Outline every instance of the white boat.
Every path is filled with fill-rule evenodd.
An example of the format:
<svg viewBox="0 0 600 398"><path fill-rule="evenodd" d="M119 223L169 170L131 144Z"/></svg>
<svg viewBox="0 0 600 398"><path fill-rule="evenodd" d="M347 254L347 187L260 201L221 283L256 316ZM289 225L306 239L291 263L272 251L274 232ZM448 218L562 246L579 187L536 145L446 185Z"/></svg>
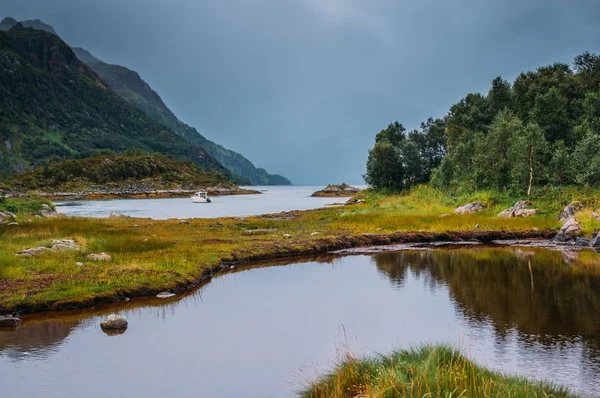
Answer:
<svg viewBox="0 0 600 398"><path fill-rule="evenodd" d="M196 192L191 198L194 203L211 203L211 199L208 195L207 192Z"/></svg>

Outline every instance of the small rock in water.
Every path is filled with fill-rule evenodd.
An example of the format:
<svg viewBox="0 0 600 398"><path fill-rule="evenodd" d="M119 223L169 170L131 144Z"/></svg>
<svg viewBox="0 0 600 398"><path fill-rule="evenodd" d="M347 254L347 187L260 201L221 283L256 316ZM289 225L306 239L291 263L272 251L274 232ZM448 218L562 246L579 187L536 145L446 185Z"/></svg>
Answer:
<svg viewBox="0 0 600 398"><path fill-rule="evenodd" d="M160 299L169 298L175 296L175 294L170 292L168 292L164 291L166 292L162 292L156 295L157 298L162 298Z"/></svg>
<svg viewBox="0 0 600 398"><path fill-rule="evenodd" d="M283 238L287 239L291 238L291 235L289 234L285 234L284 233Z"/></svg>
<svg viewBox="0 0 600 398"><path fill-rule="evenodd" d="M94 261L104 261L108 262L112 260L112 257L106 253L102 252L104 253L96 254L92 253L87 256L88 259Z"/></svg>
<svg viewBox="0 0 600 398"><path fill-rule="evenodd" d="M127 328L128 324L127 320L124 318L116 314L111 314L103 321L102 321L100 325L102 329L107 329L111 330L118 329L123 329Z"/></svg>
<svg viewBox="0 0 600 398"><path fill-rule="evenodd" d="M0 316L0 327L7 328L16 327L21 322L20 318L11 315L8 315L4 316Z"/></svg>

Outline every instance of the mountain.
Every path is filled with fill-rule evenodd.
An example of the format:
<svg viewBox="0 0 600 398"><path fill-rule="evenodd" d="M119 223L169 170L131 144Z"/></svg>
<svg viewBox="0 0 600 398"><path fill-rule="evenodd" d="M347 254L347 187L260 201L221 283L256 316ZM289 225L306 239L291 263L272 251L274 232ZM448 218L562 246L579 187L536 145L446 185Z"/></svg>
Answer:
<svg viewBox="0 0 600 398"><path fill-rule="evenodd" d="M103 79L77 57L70 47L55 34L26 27L18 23L7 32L0 31L0 173L15 173L63 159L88 157L100 151L108 153L118 153L137 148L150 153L162 153L191 161L206 170L230 174L219 162L201 147L190 143L163 124L156 122L139 109L117 95Z"/></svg>
<svg viewBox="0 0 600 398"><path fill-rule="evenodd" d="M242 155L228 149L205 138L194 128L179 120L164 103L159 95L140 77L138 73L122 66L108 64L95 57L88 51L82 48L73 48L76 55L106 81L111 88L124 99L140 109L153 119L165 125L191 143L202 147L225 167L233 173L249 180L256 185L291 185L290 181L284 177L276 174L269 174L265 169L257 168L247 159Z"/></svg>
<svg viewBox="0 0 600 398"><path fill-rule="evenodd" d="M57 35L57 34L51 25L46 24L38 19L34 20L28 20L19 22L25 27L41 30ZM11 17L6 17L0 24L0 30L4 31L8 31L18 23L15 19Z"/></svg>

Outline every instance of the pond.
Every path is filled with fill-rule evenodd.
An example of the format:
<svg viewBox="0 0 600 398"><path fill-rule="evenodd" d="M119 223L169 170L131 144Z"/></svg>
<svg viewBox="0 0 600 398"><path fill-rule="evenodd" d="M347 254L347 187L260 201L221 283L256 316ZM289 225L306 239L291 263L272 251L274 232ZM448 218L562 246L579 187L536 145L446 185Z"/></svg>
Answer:
<svg viewBox="0 0 600 398"><path fill-rule="evenodd" d="M474 360L493 369L562 384L586 396L597 396L600 389L600 270L596 253L569 254L538 248L481 247L394 252L340 257L323 257L283 266L262 266L220 276L195 292L168 301L135 299L109 308L25 317L23 325L12 331L0 331L0 368L3 396L10 397L292 397L306 382L329 369L348 351L355 355L383 353L421 343L452 343ZM123 335L107 336L98 324L111 311L118 311L129 320L129 327Z"/></svg>
<svg viewBox="0 0 600 398"><path fill-rule="evenodd" d="M312 193L324 187L316 186L254 186L245 188L261 191L263 194L222 196L212 197L212 203L193 203L190 198L144 199L124 199L57 202L57 211L70 216L107 217L114 211L125 215L142 218L164 219L173 218L202 218L235 217L274 213L295 210L307 210L319 208L336 203L345 203L350 198L315 198L311 197Z"/></svg>

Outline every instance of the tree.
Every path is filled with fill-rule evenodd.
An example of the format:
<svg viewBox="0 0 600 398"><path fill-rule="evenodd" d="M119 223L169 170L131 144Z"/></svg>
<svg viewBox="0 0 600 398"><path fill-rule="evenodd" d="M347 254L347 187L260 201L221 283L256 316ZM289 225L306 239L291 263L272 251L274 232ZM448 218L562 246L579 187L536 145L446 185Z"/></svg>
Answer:
<svg viewBox="0 0 600 398"><path fill-rule="evenodd" d="M577 56L574 61L574 68L576 72L580 77L585 89L595 91L600 90L600 56L587 52Z"/></svg>
<svg viewBox="0 0 600 398"><path fill-rule="evenodd" d="M549 182L557 185L562 186L572 183L573 179L572 174L571 156L568 148L562 140L555 142L552 150L550 163L549 164Z"/></svg>
<svg viewBox="0 0 600 398"><path fill-rule="evenodd" d="M406 130L403 125L397 122L390 123L387 128L381 131L376 135L375 142L385 141L396 147L398 147L405 138L405 132Z"/></svg>
<svg viewBox="0 0 600 398"><path fill-rule="evenodd" d="M404 169L400 157L396 148L388 140L379 140L369 152L367 163L367 170L364 178L366 183L376 189L383 189L400 190L403 188L404 176Z"/></svg>
<svg viewBox="0 0 600 398"><path fill-rule="evenodd" d="M600 134L589 130L583 140L577 145L572 157L573 159L575 174L575 179L579 184L595 186L600 186Z"/></svg>
<svg viewBox="0 0 600 398"><path fill-rule="evenodd" d="M492 87L489 92L487 98L487 117L490 123L499 112L511 108L512 94L512 90L510 84L499 76L492 81Z"/></svg>
<svg viewBox="0 0 600 398"><path fill-rule="evenodd" d="M538 124L530 123L511 140L509 151L510 173L513 186L519 191L525 188L528 196L530 195L534 181L540 182L547 177L547 162L549 154L549 146Z"/></svg>

